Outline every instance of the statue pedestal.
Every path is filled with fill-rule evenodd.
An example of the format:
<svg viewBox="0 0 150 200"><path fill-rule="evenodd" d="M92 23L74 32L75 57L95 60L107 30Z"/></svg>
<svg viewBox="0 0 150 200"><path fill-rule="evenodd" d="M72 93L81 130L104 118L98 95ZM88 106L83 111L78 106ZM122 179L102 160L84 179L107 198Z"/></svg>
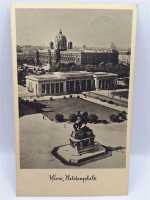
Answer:
<svg viewBox="0 0 150 200"><path fill-rule="evenodd" d="M61 146L54 148L53 152L52 152L54 156L65 164L72 165L77 165L79 166L87 163L93 161L101 159L103 159L112 155L112 153L108 151L107 151L106 147L105 147L97 142L95 142L93 148L87 150L81 154L79 154L77 150L69 144Z"/></svg>
<svg viewBox="0 0 150 200"><path fill-rule="evenodd" d="M53 155L65 164L72 165L81 165L85 163L89 162L93 160L97 160L105 158L112 155L111 151L108 151L107 147L106 147L99 143L94 141L95 140L95 136L93 133L92 129L91 129L86 126L82 127L83 128L73 130L69 139L70 143L70 144L59 146L54 148L52 152Z"/></svg>
<svg viewBox="0 0 150 200"><path fill-rule="evenodd" d="M82 154L96 149L94 148L96 147L94 141L94 136L91 137L89 137L82 139L75 139L74 137L70 137L70 144L74 149L77 155L81 155Z"/></svg>

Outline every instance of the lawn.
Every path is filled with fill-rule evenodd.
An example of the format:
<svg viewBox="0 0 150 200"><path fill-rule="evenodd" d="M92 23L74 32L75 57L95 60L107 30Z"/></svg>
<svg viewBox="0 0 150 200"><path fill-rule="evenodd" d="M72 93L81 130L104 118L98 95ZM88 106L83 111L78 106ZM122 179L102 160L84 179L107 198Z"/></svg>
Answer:
<svg viewBox="0 0 150 200"><path fill-rule="evenodd" d="M45 114L49 119L53 120L55 117L56 113L60 113L64 114L65 118L68 119L68 116L72 113L77 113L77 111L83 112L87 112L90 114L97 114L99 120L109 120L110 115L119 113L118 112L118 111L111 109L101 105L97 104L78 98L69 98L65 99L57 99L52 101L48 100L45 100L38 103L42 104L45 108L42 110L44 110L43 114Z"/></svg>

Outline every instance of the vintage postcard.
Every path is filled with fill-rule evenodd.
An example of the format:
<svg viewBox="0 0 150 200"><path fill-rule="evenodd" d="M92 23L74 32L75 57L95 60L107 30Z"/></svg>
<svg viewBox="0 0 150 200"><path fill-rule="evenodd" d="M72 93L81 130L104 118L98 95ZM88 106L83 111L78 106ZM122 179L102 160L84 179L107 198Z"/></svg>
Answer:
<svg viewBox="0 0 150 200"><path fill-rule="evenodd" d="M17 186L17 195L46 195L57 196L118 195L126 195L128 192L128 179L129 157L131 126L131 121L134 68L135 46L136 18L136 6L121 5L77 4L73 5L69 4L59 5L17 5L12 8L12 42L13 54L15 126L16 130Z"/></svg>

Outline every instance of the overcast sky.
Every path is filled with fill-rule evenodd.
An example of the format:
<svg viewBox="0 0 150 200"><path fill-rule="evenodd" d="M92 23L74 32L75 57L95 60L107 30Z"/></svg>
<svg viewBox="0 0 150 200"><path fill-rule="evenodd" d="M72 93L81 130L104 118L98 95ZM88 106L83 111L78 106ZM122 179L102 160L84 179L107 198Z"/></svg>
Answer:
<svg viewBox="0 0 150 200"><path fill-rule="evenodd" d="M117 47L124 48L129 48L131 40L131 28L132 14L130 10L83 10L51 9L16 9L17 43L19 45L41 45L48 46L49 42L54 40L61 27L64 35L66 35L68 41L72 41L74 46L80 46L84 45L92 47L110 47L112 41Z"/></svg>

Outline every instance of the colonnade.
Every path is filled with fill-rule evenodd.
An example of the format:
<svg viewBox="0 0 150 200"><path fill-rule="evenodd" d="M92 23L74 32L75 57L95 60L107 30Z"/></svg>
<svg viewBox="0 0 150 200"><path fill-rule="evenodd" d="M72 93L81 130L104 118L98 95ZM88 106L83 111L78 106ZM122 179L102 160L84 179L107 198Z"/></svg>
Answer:
<svg viewBox="0 0 150 200"><path fill-rule="evenodd" d="M107 78L103 79L105 78L101 79L95 79L95 88L96 90L100 89L105 90L109 89L113 89L115 85L115 80L113 79L109 79L111 78L107 79L109 78L105 79Z"/></svg>
<svg viewBox="0 0 150 200"><path fill-rule="evenodd" d="M115 79L110 78L104 79L99 79L95 78L97 79L81 79L69 80L49 82L45 82L39 83L39 95L43 95L41 96L48 95L59 95L72 93L76 93L93 90L97 90L101 89L104 90L113 89L115 86Z"/></svg>

